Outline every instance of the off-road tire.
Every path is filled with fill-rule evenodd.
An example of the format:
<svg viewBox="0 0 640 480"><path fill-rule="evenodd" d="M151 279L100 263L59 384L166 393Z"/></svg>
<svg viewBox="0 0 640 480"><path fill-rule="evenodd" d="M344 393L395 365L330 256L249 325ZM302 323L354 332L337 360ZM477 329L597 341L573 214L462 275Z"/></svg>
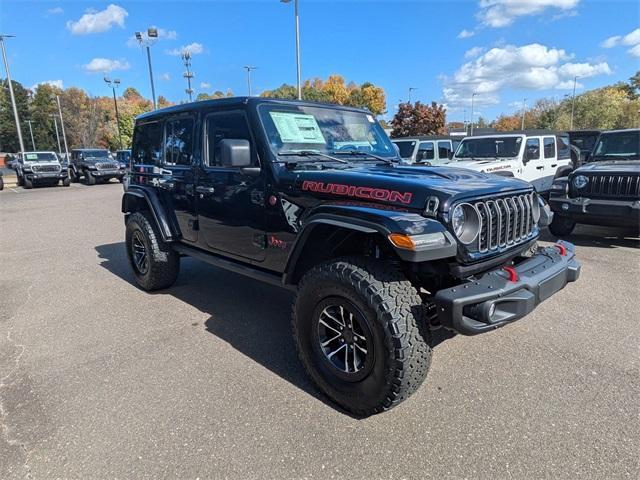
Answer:
<svg viewBox="0 0 640 480"><path fill-rule="evenodd" d="M23 177L23 184L25 189L32 189L34 185L33 186L33 181L25 177Z"/></svg>
<svg viewBox="0 0 640 480"><path fill-rule="evenodd" d="M180 256L168 244L163 241L155 226L153 218L146 212L135 212L128 217L126 225L126 246L128 259L138 284L142 289L149 291L164 289L174 284L178 276L180 267ZM132 244L134 234L138 234L145 246L148 259L148 269L142 273L137 267L133 259Z"/></svg>
<svg viewBox="0 0 640 480"><path fill-rule="evenodd" d="M556 213L554 216L552 221L548 228L553 235L557 237L562 237L569 236L573 231L576 225L576 222L567 217L562 216Z"/></svg>
<svg viewBox="0 0 640 480"><path fill-rule="evenodd" d="M71 183L75 183L79 182L79 178L76 174L74 169L73 168L69 168L68 173L68 178L69 178Z"/></svg>
<svg viewBox="0 0 640 480"><path fill-rule="evenodd" d="M17 186L24 186L24 177L20 175L17 175Z"/></svg>
<svg viewBox="0 0 640 480"><path fill-rule="evenodd" d="M309 376L322 392L346 410L358 416L367 416L390 409L409 397L421 385L427 374L430 365L431 355L425 310L418 292L407 279L392 263L363 257L346 257L316 266L306 273L300 282L292 316L292 330L299 356ZM367 376L356 382L343 380L331 369L319 350L313 329L317 328L316 313L319 305L328 298L343 298L357 307L366 321L373 337L373 365Z"/></svg>
<svg viewBox="0 0 640 480"><path fill-rule="evenodd" d="M69 177L67 177L62 180L62 186L65 187L69 187L71 182Z"/></svg>
<svg viewBox="0 0 640 480"><path fill-rule="evenodd" d="M96 184L96 177L89 171L85 171L84 175L85 179L85 184L90 186Z"/></svg>
<svg viewBox="0 0 640 480"><path fill-rule="evenodd" d="M0 190L1 192L4 188L4 182L1 176L0 177Z"/></svg>

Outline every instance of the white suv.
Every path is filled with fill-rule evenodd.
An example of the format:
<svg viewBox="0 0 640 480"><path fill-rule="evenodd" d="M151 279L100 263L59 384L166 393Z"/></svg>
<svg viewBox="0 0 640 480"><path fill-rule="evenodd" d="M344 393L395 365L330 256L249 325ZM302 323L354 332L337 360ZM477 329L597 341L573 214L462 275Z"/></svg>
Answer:
<svg viewBox="0 0 640 480"><path fill-rule="evenodd" d="M571 152L568 134L542 131L527 131L523 132L499 133L464 138L458 147L449 165L483 172L516 177L530 182L539 193L544 194L549 192L554 178L565 175L571 170Z"/></svg>

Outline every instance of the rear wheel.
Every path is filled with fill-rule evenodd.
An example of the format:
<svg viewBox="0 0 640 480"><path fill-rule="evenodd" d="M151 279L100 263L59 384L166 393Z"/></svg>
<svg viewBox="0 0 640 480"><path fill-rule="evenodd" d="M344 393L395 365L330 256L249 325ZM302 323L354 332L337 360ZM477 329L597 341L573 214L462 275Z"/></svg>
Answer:
<svg viewBox="0 0 640 480"><path fill-rule="evenodd" d="M167 288L171 286L177 278L179 272L180 260L179 255L166 243L162 240L155 227L152 218L145 212L135 212L129 216L126 226L126 245L128 258L138 285L145 290L149 291Z"/></svg>
<svg viewBox="0 0 640 480"><path fill-rule="evenodd" d="M577 223L570 218L555 214L551 223L548 228L553 235L557 237L561 237L570 235L573 231Z"/></svg>
<svg viewBox="0 0 640 480"><path fill-rule="evenodd" d="M364 416L388 410L406 399L420 386L428 371L431 357L424 308L417 291L406 278L393 264L360 257L349 257L320 265L307 272L300 283L292 320L293 331L299 355L309 375L322 392L351 413Z"/></svg>

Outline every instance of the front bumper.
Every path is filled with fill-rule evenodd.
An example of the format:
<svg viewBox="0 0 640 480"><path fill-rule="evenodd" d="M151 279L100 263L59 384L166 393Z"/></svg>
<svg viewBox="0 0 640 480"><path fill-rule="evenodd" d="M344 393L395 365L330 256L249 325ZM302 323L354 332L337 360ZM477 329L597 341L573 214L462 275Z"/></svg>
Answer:
<svg viewBox="0 0 640 480"><path fill-rule="evenodd" d="M43 172L39 173L31 172L24 172L24 176L28 179L33 182L38 182L43 181L48 182L64 180L68 175L68 171L63 169L59 172Z"/></svg>
<svg viewBox="0 0 640 480"><path fill-rule="evenodd" d="M119 178L124 176L126 172L121 170L90 170L90 171L95 177L106 178Z"/></svg>
<svg viewBox="0 0 640 480"><path fill-rule="evenodd" d="M575 248L571 243L559 241L556 245L539 250L537 254L507 270L499 269L487 273L480 278L454 287L438 291L435 296L439 322L442 326L466 335L474 335L498 328L522 318L535 309L537 305L561 290L567 283L577 280L580 273L581 265L575 258Z"/></svg>
<svg viewBox="0 0 640 480"><path fill-rule="evenodd" d="M559 215L570 218L579 223L590 223L626 226L637 226L640 222L640 201L631 199L611 200L596 199L580 197L572 198L565 195L551 197L549 201L551 207L554 212Z"/></svg>

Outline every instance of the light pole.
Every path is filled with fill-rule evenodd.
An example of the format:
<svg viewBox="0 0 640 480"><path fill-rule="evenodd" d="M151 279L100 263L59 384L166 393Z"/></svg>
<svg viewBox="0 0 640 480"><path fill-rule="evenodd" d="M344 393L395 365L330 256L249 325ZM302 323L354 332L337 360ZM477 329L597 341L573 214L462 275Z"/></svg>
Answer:
<svg viewBox="0 0 640 480"><path fill-rule="evenodd" d="M10 73L4 42L4 38L10 38L15 37L12 35L0 34L0 46L2 50L2 54L9 88L10 95L17 132L20 150L22 153L25 150L24 145L19 117L14 94Z"/></svg>
<svg viewBox="0 0 640 480"><path fill-rule="evenodd" d="M525 122L526 104L526 98L524 98L523 101L523 105L521 123L521 130L524 130L525 128Z"/></svg>
<svg viewBox="0 0 640 480"><path fill-rule="evenodd" d="M109 77L105 76L104 79L105 83L112 89L115 109L116 118L118 134L119 138L119 146L121 151L123 148L121 131L118 107L116 94L114 89L120 85L120 79L115 79L111 80Z"/></svg>
<svg viewBox="0 0 640 480"><path fill-rule="evenodd" d="M302 99L301 71L300 58L300 40L299 17L298 0L293 0L294 2L295 23L296 35L296 55L297 77L297 88L298 100ZM283 3L290 3L292 0L279 0Z"/></svg>
<svg viewBox="0 0 640 480"><path fill-rule="evenodd" d="M251 76L251 71L257 69L257 67L248 65L243 67L247 72L248 93L248 97L252 95Z"/></svg>
<svg viewBox="0 0 640 480"><path fill-rule="evenodd" d="M135 32L135 36L138 41L140 45L146 47L147 57L151 88L153 104L154 111L157 108L154 81L153 77L151 57L150 50L150 46L152 41L149 39L154 39L158 37L158 32L156 28L152 27L147 29L147 41L145 42L142 32Z"/></svg>
<svg viewBox="0 0 640 480"><path fill-rule="evenodd" d="M62 113L60 99L58 95L55 95L56 98L59 114L63 138L65 150L65 152L67 163L69 160L69 155L67 142Z"/></svg>
<svg viewBox="0 0 640 480"><path fill-rule="evenodd" d="M26 124L27 122L29 126L31 140L32 144L33 151L36 151L36 148L33 134L32 125L32 121L30 120L26 120Z"/></svg>
<svg viewBox="0 0 640 480"><path fill-rule="evenodd" d="M52 118L53 117L56 135L57 142L58 148L58 153L62 154L62 152L59 133L57 121L56 114L51 114Z"/></svg>
<svg viewBox="0 0 640 480"><path fill-rule="evenodd" d="M577 79L579 77L575 76L574 77L574 81L572 99L571 115L570 122L570 130L573 130L574 113L575 101L575 95Z"/></svg>
<svg viewBox="0 0 640 480"><path fill-rule="evenodd" d="M408 103L411 104L411 95L412 91L414 91L418 89L415 87L409 87L408 90Z"/></svg>
<svg viewBox="0 0 640 480"><path fill-rule="evenodd" d="M474 135L473 134L474 118L474 99L477 94L476 92L473 92L471 98L471 109L470 128L470 136Z"/></svg>
<svg viewBox="0 0 640 480"><path fill-rule="evenodd" d="M192 102L192 96L193 90L191 87L191 80L195 75L190 71L191 61L191 55L189 51L184 51L181 56L182 60L183 59L186 71L182 76L187 79L188 87L185 91L189 96L189 101Z"/></svg>

